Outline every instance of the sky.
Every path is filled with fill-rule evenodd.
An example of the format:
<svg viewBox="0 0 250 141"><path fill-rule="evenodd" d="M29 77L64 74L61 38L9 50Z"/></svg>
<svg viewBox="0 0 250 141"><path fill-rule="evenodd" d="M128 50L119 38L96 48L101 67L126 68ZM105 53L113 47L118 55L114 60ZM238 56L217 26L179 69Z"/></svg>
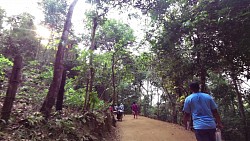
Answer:
<svg viewBox="0 0 250 141"><path fill-rule="evenodd" d="M0 0L0 7L1 7L6 10L6 12L8 16L20 14L20 13L25 12L31 13L33 15L37 17L43 17L43 13L42 13L41 9L39 9L37 4L38 0Z"/></svg>
<svg viewBox="0 0 250 141"><path fill-rule="evenodd" d="M0 0L0 7L1 7L6 10L7 16L22 14L20 13L25 12L32 14L35 18L35 24L37 24L37 25L42 21L44 16L41 9L38 5L37 2L41 1L39 0ZM114 18L130 25L132 29L136 32L134 33L138 35L139 39L142 39L143 30L146 26L140 26L144 23L146 23L142 20L134 19L130 20L126 20L128 19L127 13L122 14L115 11L110 12L110 13L108 17L110 18ZM84 18L83 14L86 9L90 8L90 5L85 3L84 0L79 0L74 10L73 16L72 18L72 22L76 31L84 31L84 26L83 22ZM39 26L40 29L38 29L40 33L38 34L46 34L41 36L48 36L46 32L42 33L42 30L47 30ZM69 0L70 3L73 0ZM137 13L141 15L139 11Z"/></svg>

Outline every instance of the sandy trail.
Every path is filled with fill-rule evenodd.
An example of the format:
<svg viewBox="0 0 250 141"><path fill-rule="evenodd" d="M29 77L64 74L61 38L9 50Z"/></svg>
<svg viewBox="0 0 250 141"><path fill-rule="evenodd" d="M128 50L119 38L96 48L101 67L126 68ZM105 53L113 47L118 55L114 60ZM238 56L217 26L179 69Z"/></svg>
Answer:
<svg viewBox="0 0 250 141"><path fill-rule="evenodd" d="M123 121L118 121L117 124L119 131L120 137L120 141L196 141L195 137L193 132L185 130L184 127L177 125L165 122L152 119L140 116L139 115L138 119L134 119L132 115L125 115L127 116L123 117Z"/></svg>

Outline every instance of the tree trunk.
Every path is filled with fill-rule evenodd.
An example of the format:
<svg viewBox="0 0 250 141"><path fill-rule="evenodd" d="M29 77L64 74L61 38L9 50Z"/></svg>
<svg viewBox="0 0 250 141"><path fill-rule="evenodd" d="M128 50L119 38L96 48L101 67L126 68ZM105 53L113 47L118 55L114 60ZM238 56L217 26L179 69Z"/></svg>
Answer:
<svg viewBox="0 0 250 141"><path fill-rule="evenodd" d="M160 94L158 90L158 87L157 89L157 97L158 95L157 100L157 117L159 120L160 116Z"/></svg>
<svg viewBox="0 0 250 141"><path fill-rule="evenodd" d="M68 41L68 36L71 26L71 21L74 8L78 0L74 0L71 4L69 8L64 26L64 27L60 42L58 46L57 54L56 55L56 59L54 65L54 70L53 79L49 89L49 91L40 110L43 115L47 118L48 118L51 112L52 107L55 105L55 101L60 88L63 70L64 68L63 63L64 51Z"/></svg>
<svg viewBox="0 0 250 141"><path fill-rule="evenodd" d="M86 83L86 92L84 104L84 110L87 110L88 105L87 107L88 104L89 96L89 88L88 90L89 86L89 78L87 78Z"/></svg>
<svg viewBox="0 0 250 141"><path fill-rule="evenodd" d="M201 85L201 92L206 92L206 73L207 73L205 68L203 67L206 67L202 64L204 63L201 64L200 73L200 79L201 83L200 81Z"/></svg>
<svg viewBox="0 0 250 141"><path fill-rule="evenodd" d="M89 90L87 94L86 92L86 98L87 98L86 102L88 103L84 104L87 106L83 108L86 110L89 110L90 108L90 93L91 95L93 90L94 74L93 59L93 52L95 49L95 39L96 29L98 24L97 21L97 17L96 17L94 18L93 19L93 26L91 36L91 42L90 51L91 49L90 56L90 60L89 64L90 68L89 73L89 86L88 84L89 88L88 88Z"/></svg>
<svg viewBox="0 0 250 141"><path fill-rule="evenodd" d="M11 76L9 81L9 85L7 90L6 97L5 97L2 109L2 111L1 115L2 115L1 119L5 120L7 122L9 120L11 112L12 106L13 108L13 103L15 99L15 98L19 83L20 83L21 77L22 59L23 58L19 55L17 55L14 60L14 65L13 67Z"/></svg>
<svg viewBox="0 0 250 141"><path fill-rule="evenodd" d="M150 106L153 106L153 88L151 84L150 88L151 92L150 97Z"/></svg>
<svg viewBox="0 0 250 141"><path fill-rule="evenodd" d="M115 87L115 59L114 61L115 57L113 56L115 56L113 53L112 60L112 79L113 93L113 103L114 105L117 104L116 88Z"/></svg>
<svg viewBox="0 0 250 141"><path fill-rule="evenodd" d="M245 136L245 141L248 141L248 135L247 130L248 132L247 122L245 113L244 108L242 97L242 95L239 91L237 83L237 77L234 73L234 71L231 76L232 78L236 93L237 94L238 102L240 113L242 120L242 121L244 128L245 134L244 132Z"/></svg>
<svg viewBox="0 0 250 141"><path fill-rule="evenodd" d="M62 76L61 84L60 87L59 92L57 98L56 106L56 110L58 111L62 110L63 101L64 97L64 90L65 92L64 88L66 83L66 69L64 69Z"/></svg>
<svg viewBox="0 0 250 141"><path fill-rule="evenodd" d="M177 116L176 103L170 94L167 90L167 89L163 87L165 91L165 92L167 95L171 106L172 112L171 111L172 116L171 114L172 118L172 122L174 123L177 123Z"/></svg>
<svg viewBox="0 0 250 141"><path fill-rule="evenodd" d="M176 103L172 103L171 105L173 110L172 113L172 121L173 123L177 123L177 116Z"/></svg>
<svg viewBox="0 0 250 141"><path fill-rule="evenodd" d="M147 79L147 92L148 100L150 100L150 99L149 90L150 92L149 87L149 83L150 83ZM145 112L146 110L146 114L148 117L149 113L149 106L150 108L149 103L147 103L147 106Z"/></svg>

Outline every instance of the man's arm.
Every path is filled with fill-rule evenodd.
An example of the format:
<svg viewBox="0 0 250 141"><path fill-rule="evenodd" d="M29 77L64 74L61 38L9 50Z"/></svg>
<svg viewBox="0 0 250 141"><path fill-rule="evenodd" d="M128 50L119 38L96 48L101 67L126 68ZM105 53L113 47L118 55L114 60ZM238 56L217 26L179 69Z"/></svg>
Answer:
<svg viewBox="0 0 250 141"><path fill-rule="evenodd" d="M212 110L213 115L216 121L217 127L221 129L223 128L223 127L220 116L217 110L218 109L213 109L215 110Z"/></svg>

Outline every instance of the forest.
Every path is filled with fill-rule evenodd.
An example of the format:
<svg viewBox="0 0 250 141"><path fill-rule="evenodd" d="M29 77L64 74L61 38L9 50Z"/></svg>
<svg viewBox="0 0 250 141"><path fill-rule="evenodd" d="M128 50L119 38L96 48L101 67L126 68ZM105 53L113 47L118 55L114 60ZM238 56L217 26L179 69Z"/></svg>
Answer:
<svg viewBox="0 0 250 141"><path fill-rule="evenodd" d="M41 0L36 3L42 11L44 17L39 24L49 30L49 36L46 40L36 32L38 27L35 22L36 16L26 12L16 15L9 16L5 9L0 4L0 106L1 110L0 117L0 140L7 140L102 140L102 138L109 138L108 132L115 129L108 109L110 105L124 104L126 114L131 114L130 104L135 101L140 105L140 115L164 121L182 125L182 111L184 100L190 93L188 86L190 82L196 81L200 83L202 92L209 93L217 103L224 127L222 134L224 141L250 141L250 80L250 0L85 0L87 5L79 5L81 0ZM142 34L132 27L132 22L126 23L110 16L111 11L116 11L118 15L127 14L129 19L141 21ZM85 18L79 25L72 22L75 6L80 6L84 10L76 16ZM83 31L77 31L77 26L84 26ZM157 101L155 105L153 101Z"/></svg>

